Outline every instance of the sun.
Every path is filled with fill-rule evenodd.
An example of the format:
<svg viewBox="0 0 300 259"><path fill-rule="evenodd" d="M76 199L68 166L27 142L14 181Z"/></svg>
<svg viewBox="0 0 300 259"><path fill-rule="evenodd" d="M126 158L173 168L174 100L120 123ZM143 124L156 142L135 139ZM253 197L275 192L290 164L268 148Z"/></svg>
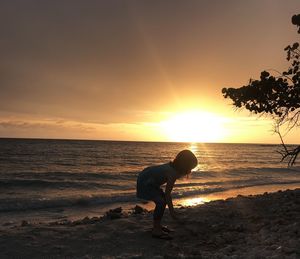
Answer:
<svg viewBox="0 0 300 259"><path fill-rule="evenodd" d="M226 130L224 126L225 119L216 115L212 113L201 111L189 111L187 112L178 113L166 120L160 123L163 131L165 133L168 140L178 142L220 142L224 138L226 134Z"/></svg>

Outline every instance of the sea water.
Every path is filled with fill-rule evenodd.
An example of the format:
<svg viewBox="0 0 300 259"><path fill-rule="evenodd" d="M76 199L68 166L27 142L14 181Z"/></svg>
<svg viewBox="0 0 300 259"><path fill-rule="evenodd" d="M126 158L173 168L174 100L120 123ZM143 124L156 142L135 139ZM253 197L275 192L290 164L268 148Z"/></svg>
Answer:
<svg viewBox="0 0 300 259"><path fill-rule="evenodd" d="M71 217L75 218L85 215L95 216L99 215L109 208L120 206L133 205L139 202L135 195L136 181L137 175L144 167L168 162L172 160L180 150L189 149L193 151L199 160L199 164L188 179L184 178L177 181L172 195L176 199L194 197L201 197L224 191L237 190L248 187L265 186L267 192L268 186L289 184L300 185L300 167L288 168L286 163L280 162L279 145L249 144L232 144L168 143L111 141L17 139L16 139L0 139L0 218L1 222L18 221L22 219L39 221L46 220L57 220Z"/></svg>

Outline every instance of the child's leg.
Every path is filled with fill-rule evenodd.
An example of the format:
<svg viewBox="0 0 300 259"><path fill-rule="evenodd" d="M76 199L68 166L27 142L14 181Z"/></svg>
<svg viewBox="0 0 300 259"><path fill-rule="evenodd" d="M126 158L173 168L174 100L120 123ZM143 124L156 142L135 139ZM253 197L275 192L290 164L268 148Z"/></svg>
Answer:
<svg viewBox="0 0 300 259"><path fill-rule="evenodd" d="M161 221L166 207L166 203L165 198L164 196L160 196L153 200L155 203L155 208L153 216L153 232L156 233L160 233L162 232L161 225Z"/></svg>

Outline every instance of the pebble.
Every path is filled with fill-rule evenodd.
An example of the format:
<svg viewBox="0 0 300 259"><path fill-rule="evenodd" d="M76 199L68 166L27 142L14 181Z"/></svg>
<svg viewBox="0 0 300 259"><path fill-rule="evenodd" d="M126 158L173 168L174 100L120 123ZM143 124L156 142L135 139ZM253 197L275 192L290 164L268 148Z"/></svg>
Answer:
<svg viewBox="0 0 300 259"><path fill-rule="evenodd" d="M21 225L22 227L27 226L29 225L28 221L24 220L21 222Z"/></svg>
<svg viewBox="0 0 300 259"><path fill-rule="evenodd" d="M138 205L136 205L133 209L133 213L136 214L141 214L145 212L147 212L147 210L142 207Z"/></svg>
<svg viewBox="0 0 300 259"><path fill-rule="evenodd" d="M122 217L122 209L121 207L117 207L119 208L112 209L107 212L106 213L106 217L110 219L117 219Z"/></svg>

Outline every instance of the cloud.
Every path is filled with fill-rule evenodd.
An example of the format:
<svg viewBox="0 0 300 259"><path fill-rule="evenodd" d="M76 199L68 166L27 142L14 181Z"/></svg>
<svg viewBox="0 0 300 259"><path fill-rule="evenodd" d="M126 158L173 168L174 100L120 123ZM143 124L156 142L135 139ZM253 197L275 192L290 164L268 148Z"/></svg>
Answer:
<svg viewBox="0 0 300 259"><path fill-rule="evenodd" d="M105 139L110 140L114 139L123 140L163 140L163 136L161 135L160 128L154 123L108 123L104 124L96 123L84 123L76 121L69 121L61 119L55 120L57 119L38 120L28 119L24 120L16 119L10 120L4 119L0 119L0 137L10 137L39 138L86 139Z"/></svg>
<svg viewBox="0 0 300 259"><path fill-rule="evenodd" d="M67 121L43 120L0 120L0 137L26 137L57 138L68 138L68 136L76 137L77 135L80 139L80 136L86 136L96 131L96 127L92 125L76 122L71 121Z"/></svg>
<svg viewBox="0 0 300 259"><path fill-rule="evenodd" d="M77 122L62 120L55 121L55 120L32 121L12 120L1 120L0 123L0 127L1 127L8 130L15 129L21 130L36 129L43 129L47 128L47 129L51 128L56 129L75 129L85 131L89 131L97 129L89 124L86 124Z"/></svg>

